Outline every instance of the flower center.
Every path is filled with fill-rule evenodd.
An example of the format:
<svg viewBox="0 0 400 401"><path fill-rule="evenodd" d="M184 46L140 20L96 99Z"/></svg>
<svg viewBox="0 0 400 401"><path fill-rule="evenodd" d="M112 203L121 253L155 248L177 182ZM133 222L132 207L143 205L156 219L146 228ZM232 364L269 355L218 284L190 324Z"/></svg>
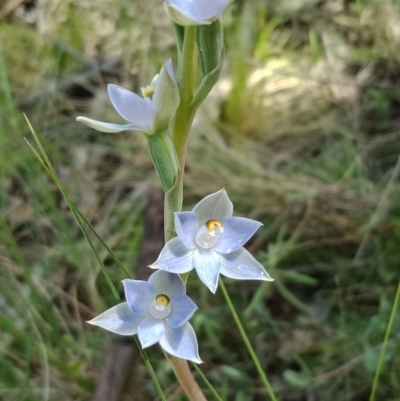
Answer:
<svg viewBox="0 0 400 401"><path fill-rule="evenodd" d="M220 236L223 231L223 227L220 221L216 220L208 220L198 231L196 235L196 241L199 246L207 249L213 247L218 240Z"/></svg>
<svg viewBox="0 0 400 401"><path fill-rule="evenodd" d="M159 294L154 301L150 304L149 309L149 310L152 315L153 316L157 318L163 318L167 317L170 313L171 311L170 300L168 296L163 294Z"/></svg>
<svg viewBox="0 0 400 401"><path fill-rule="evenodd" d="M146 98L151 99L154 93L154 86L150 85L149 85L144 88L141 88L142 94L144 98Z"/></svg>

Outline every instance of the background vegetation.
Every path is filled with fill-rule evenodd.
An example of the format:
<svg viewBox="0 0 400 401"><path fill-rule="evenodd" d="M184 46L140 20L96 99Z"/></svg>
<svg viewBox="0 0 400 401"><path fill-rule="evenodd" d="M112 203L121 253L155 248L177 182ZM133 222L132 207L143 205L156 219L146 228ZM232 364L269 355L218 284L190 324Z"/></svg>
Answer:
<svg viewBox="0 0 400 401"><path fill-rule="evenodd" d="M280 399L286 401L368 400L396 291L400 270L400 2L396 0L235 0L225 15L226 60L222 77L197 117L190 142L185 188L185 207L189 209L204 196L225 186L237 212L265 223L249 247L276 280L272 283L225 281L263 365ZM90 400L104 362L111 335L84 322L115 303L98 264L58 191L23 139L33 141L21 111L26 112L73 201L127 267L134 270L144 224L142 210L146 189L157 184L143 137L135 133L101 134L74 122L77 115L118 122L106 93L106 83L116 83L136 92L150 81L167 57L174 56L174 35L160 0L12 0L2 2L0 30L0 400ZM199 338L204 372L225 400L263 400L267 398L220 291L215 297L191 275L188 290L200 308L192 320ZM387 347L376 400L400 401L400 315L397 311ZM176 389L174 377L158 346L151 348L150 356L163 389ZM153 400L157 396L143 364L134 368L141 388L125 396L125 400ZM125 276L110 259L100 243L92 239L116 287ZM170 400L183 400L184 396L172 394Z"/></svg>

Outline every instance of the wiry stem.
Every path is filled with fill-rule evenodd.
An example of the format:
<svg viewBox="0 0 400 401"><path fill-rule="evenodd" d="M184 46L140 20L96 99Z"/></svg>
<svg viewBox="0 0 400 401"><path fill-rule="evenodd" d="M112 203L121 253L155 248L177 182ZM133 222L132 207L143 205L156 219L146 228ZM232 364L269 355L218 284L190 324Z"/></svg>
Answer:
<svg viewBox="0 0 400 401"><path fill-rule="evenodd" d="M195 379L190 369L186 360L170 355L167 355L170 361L173 368L174 372L187 396L188 396L191 401L207 401L203 393Z"/></svg>
<svg viewBox="0 0 400 401"><path fill-rule="evenodd" d="M175 146L180 168L181 175L180 179L182 180L185 165L187 142L194 116L195 111L190 105L194 96L194 89L196 80L197 60L197 55L195 39L195 27L191 26L185 28L182 55L179 71L178 83L180 94L180 102L174 118L171 124L171 135Z"/></svg>
<svg viewBox="0 0 400 401"><path fill-rule="evenodd" d="M272 387L267 377L255 352L245 331L238 315L237 314L233 304L228 293L224 284L220 277L220 286L229 308L236 323L243 340L247 348L257 370L264 385L267 390L271 400L274 401L278 401L275 395Z"/></svg>
<svg viewBox="0 0 400 401"><path fill-rule="evenodd" d="M380 353L377 367L374 378L371 392L370 396L369 401L374 401L378 387L379 379L384 359L386 349L393 324L400 299L400 280L399 280L396 294L391 313L388 324L387 326L383 343Z"/></svg>
<svg viewBox="0 0 400 401"><path fill-rule="evenodd" d="M180 211L182 207L183 176L184 172L186 155L187 141L194 116L194 112L189 105L192 101L195 81L196 58L195 37L195 27L186 27L184 36L178 81L180 92L180 104L172 121L170 127L170 131L178 157L179 163L179 172L177 180L172 188L166 193L165 200L165 237L166 243L176 235L174 227L174 212ZM191 401L207 401L202 391L194 378L186 360L167 354L167 356L170 361L176 376L185 392Z"/></svg>
<svg viewBox="0 0 400 401"><path fill-rule="evenodd" d="M186 27L185 29L182 53L179 67L178 82L180 94L180 103L174 117L171 122L169 129L177 154L179 165L178 177L173 187L166 193L165 204L165 238L166 242L175 236L173 213L181 210L182 204L183 179L186 157L187 143L195 112L193 108L189 106L193 98L197 63L197 56L195 40L195 27Z"/></svg>

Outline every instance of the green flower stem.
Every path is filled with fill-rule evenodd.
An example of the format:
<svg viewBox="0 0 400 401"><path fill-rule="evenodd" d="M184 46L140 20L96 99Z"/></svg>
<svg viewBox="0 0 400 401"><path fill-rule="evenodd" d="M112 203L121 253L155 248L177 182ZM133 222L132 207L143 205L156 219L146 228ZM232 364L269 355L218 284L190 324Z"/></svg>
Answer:
<svg viewBox="0 0 400 401"><path fill-rule="evenodd" d="M191 401L207 401L205 397L193 376L189 368L187 361L183 359L175 357L171 355L167 355L177 378L185 392ZM173 215L175 211L180 211L182 204L182 174L178 174L178 179L170 190L166 193L165 200L165 212L164 210L165 218L165 240L168 241L176 236L174 225L174 220Z"/></svg>
<svg viewBox="0 0 400 401"><path fill-rule="evenodd" d="M180 92L180 105L189 105L192 101L196 80L197 60L196 37L196 31L194 26L189 26L185 28L182 52L179 68L178 84Z"/></svg>
<svg viewBox="0 0 400 401"><path fill-rule="evenodd" d="M379 378L382 367L385 354L386 348L395 317L399 302L400 298L400 279L399 281L396 294L389 321L386 331L383 343L380 353L377 368L375 374L372 388L370 396L369 401L374 401L375 399L377 388L378 388Z"/></svg>
<svg viewBox="0 0 400 401"><path fill-rule="evenodd" d="M220 277L219 283L224 296L239 330L245 344L252 359L262 381L272 401L278 401L274 393L271 385L252 346L246 333L233 305L228 293L221 278Z"/></svg>
<svg viewBox="0 0 400 401"><path fill-rule="evenodd" d="M182 207L183 189L183 180L185 165L187 145L187 140L189 135L192 122L195 114L191 112L189 108L178 107L177 113L172 122L171 134L175 147L179 165L178 177L173 187L166 193L165 202L165 236L166 242L176 236L174 224L174 212L181 211Z"/></svg>
<svg viewBox="0 0 400 401"><path fill-rule="evenodd" d="M178 178L175 183L173 187L165 194L165 200L164 217L165 225L164 225L165 243L176 236L175 228L174 223L174 211L180 211L182 208L183 184L180 178L180 174L178 174Z"/></svg>
<svg viewBox="0 0 400 401"><path fill-rule="evenodd" d="M195 85L197 62L197 57L195 37L195 27L185 27L181 57L179 61L179 65L178 84L180 92L180 103L174 117L171 122L169 129L177 154L179 165L179 170L178 177L172 188L167 191L165 198L165 240L168 241L176 236L174 225L174 212L181 211L182 207L183 179L185 165L187 142L194 116L195 111L190 105L193 99ZM202 391L195 380L186 360L168 354L168 357L176 376L185 392L191 401L207 401Z"/></svg>
<svg viewBox="0 0 400 401"><path fill-rule="evenodd" d="M178 84L180 93L180 103L173 119L171 123L170 130L173 142L175 146L180 168L181 175L180 179L182 180L185 163L186 155L187 142L194 116L195 111L190 105L193 99L196 79L197 61L197 57L195 27L190 26L185 28L184 40L179 68Z"/></svg>
<svg viewBox="0 0 400 401"><path fill-rule="evenodd" d="M183 178L186 158L187 143L195 113L195 109L190 106L194 95L197 64L197 57L195 27L185 27L181 56L179 62L178 84L180 93L180 103L176 112L170 124L169 130L174 144L179 165L178 177L173 187L166 193L165 202L165 236L166 242L175 236L173 212L181 211L182 205Z"/></svg>

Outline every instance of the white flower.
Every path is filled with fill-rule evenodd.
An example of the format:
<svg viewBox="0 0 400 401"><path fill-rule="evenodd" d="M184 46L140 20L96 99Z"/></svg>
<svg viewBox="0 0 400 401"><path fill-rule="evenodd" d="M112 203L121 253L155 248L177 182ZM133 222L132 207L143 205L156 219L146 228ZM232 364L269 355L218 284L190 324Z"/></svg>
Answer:
<svg viewBox="0 0 400 401"><path fill-rule="evenodd" d="M153 79L151 84L142 90L143 98L132 92L113 84L108 85L108 93L111 101L115 109L130 124L117 124L102 122L84 117L78 117L77 120L90 127L99 131L109 133L114 133L128 130L143 131L148 134L152 134L159 131L167 128L170 119L175 112L179 102L179 91L171 60L169 60L161 69L160 73Z"/></svg>
<svg viewBox="0 0 400 401"><path fill-rule="evenodd" d="M238 217L232 217L233 206L224 189L206 197L195 206L192 212L175 212L175 228L178 236L169 241L164 247L157 261L149 267L165 270L174 273L185 273L195 268L201 280L214 294L217 288L219 274L235 279L250 280L250 279L271 281L273 280L261 265L243 246L262 224L254 220Z"/></svg>
<svg viewBox="0 0 400 401"><path fill-rule="evenodd" d="M198 363L202 362L198 354L198 347L196 335L192 327L188 321L196 311L197 307L185 293L185 286L179 275L161 271L157 271L150 276L148 282L128 279L122 281L125 291L126 301L115 306L88 322L120 335L138 335L143 348L150 346L158 342L165 351L177 357L190 360Z"/></svg>
<svg viewBox="0 0 400 401"><path fill-rule="evenodd" d="M165 0L166 8L172 20L176 23L183 26L198 25L209 25L221 15L229 5L230 0Z"/></svg>

